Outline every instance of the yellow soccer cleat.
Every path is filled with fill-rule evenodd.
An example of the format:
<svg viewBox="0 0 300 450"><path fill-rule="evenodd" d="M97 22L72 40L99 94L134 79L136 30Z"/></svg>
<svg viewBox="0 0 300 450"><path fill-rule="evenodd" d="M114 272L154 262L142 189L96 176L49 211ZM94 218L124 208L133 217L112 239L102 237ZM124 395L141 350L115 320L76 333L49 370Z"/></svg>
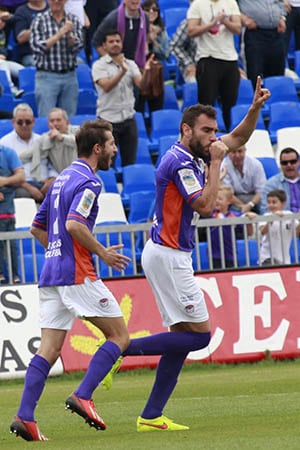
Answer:
<svg viewBox="0 0 300 450"><path fill-rule="evenodd" d="M116 361L109 372L107 374L103 379L101 382L101 384L106 388L104 389L109 390L112 386L113 380L113 376L119 369L122 363L123 358L121 355Z"/></svg>
<svg viewBox="0 0 300 450"><path fill-rule="evenodd" d="M137 430L138 432L161 431L174 431L189 430L189 426L182 425L175 423L170 419L169 420L166 416L162 416L152 419L145 419L140 416L138 417L137 422Z"/></svg>

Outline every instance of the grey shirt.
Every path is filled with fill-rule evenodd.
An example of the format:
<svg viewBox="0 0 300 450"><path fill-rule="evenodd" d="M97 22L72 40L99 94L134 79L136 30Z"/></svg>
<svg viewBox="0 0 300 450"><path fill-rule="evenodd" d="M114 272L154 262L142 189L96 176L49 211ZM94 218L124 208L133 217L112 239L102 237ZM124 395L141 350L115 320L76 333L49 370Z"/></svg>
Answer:
<svg viewBox="0 0 300 450"><path fill-rule="evenodd" d="M141 74L141 73L136 63L132 60L126 59L128 70L115 87L108 92L105 92L96 82L101 79L106 78L113 78L121 69L112 59L109 55L105 55L95 62L92 67L92 75L98 95L97 106L97 116L113 123L119 123L134 116L135 112L134 107L135 102L134 89L134 77Z"/></svg>
<svg viewBox="0 0 300 450"><path fill-rule="evenodd" d="M283 0L238 0L238 3L241 13L246 15L251 18L256 22L258 28L269 29L273 29L278 27L280 16L285 16L286 14Z"/></svg>

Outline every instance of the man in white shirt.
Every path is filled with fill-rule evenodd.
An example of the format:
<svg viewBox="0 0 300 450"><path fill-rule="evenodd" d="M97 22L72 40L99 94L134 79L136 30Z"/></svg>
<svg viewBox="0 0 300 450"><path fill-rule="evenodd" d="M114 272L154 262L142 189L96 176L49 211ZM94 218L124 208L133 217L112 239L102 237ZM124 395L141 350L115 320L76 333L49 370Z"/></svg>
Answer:
<svg viewBox="0 0 300 450"><path fill-rule="evenodd" d="M195 39L197 47L196 58L197 63L196 76L198 87L198 103L215 105L217 98L220 97L222 108L224 122L227 130L230 130L230 113L231 107L235 105L238 94L240 75L238 67L238 55L235 48L234 35L240 35L242 30L240 12L237 4L235 0L194 0L190 6L187 13L188 27L188 36Z"/></svg>

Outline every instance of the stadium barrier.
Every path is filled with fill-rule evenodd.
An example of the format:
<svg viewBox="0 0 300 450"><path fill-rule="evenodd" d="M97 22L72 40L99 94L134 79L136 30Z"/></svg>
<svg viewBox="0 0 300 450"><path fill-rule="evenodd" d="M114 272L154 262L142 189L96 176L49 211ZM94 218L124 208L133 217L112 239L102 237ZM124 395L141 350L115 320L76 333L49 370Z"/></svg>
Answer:
<svg viewBox="0 0 300 450"><path fill-rule="evenodd" d="M204 292L211 319L212 338L209 347L197 352L193 352L188 355L187 361L215 362L236 362L260 360L269 356L280 359L298 357L300 353L300 316L297 312L300 275L298 252L294 251L295 265L272 267L268 268L254 267L248 267L215 271L207 270L197 274L199 285ZM32 283L10 284L0 286L0 379L23 377L29 362L38 347L40 336L38 321L38 291L37 282ZM137 276L108 278L106 283L120 303L131 338L142 336L164 331L151 289L143 275L136 268ZM76 319L71 330L67 334L61 357L52 370L52 374L81 370L85 370L102 336L97 328L85 321ZM156 367L158 356L125 357L122 368L127 369L142 367ZM0 233L0 239L8 241L12 238L21 240L30 238L30 233L24 232ZM137 226L129 226L130 232L141 232L147 235L148 223ZM37 251L33 242L32 263L38 273L37 263L33 261ZM298 238L294 237L292 245L297 248ZM209 225L219 226L221 221L214 225L209 218ZM209 226L204 223L204 219L200 226ZM243 217L242 221L246 226L247 222ZM245 258L247 265L247 254Z"/></svg>

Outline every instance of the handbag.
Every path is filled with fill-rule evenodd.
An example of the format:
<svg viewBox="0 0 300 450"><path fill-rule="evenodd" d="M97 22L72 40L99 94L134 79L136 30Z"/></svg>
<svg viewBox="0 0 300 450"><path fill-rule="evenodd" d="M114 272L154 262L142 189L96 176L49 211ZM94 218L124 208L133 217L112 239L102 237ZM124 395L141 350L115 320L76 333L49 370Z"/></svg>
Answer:
<svg viewBox="0 0 300 450"><path fill-rule="evenodd" d="M152 61L150 65L150 69L144 71L141 84L140 91L141 95L149 99L162 95L164 91L164 81L163 64L159 61Z"/></svg>

